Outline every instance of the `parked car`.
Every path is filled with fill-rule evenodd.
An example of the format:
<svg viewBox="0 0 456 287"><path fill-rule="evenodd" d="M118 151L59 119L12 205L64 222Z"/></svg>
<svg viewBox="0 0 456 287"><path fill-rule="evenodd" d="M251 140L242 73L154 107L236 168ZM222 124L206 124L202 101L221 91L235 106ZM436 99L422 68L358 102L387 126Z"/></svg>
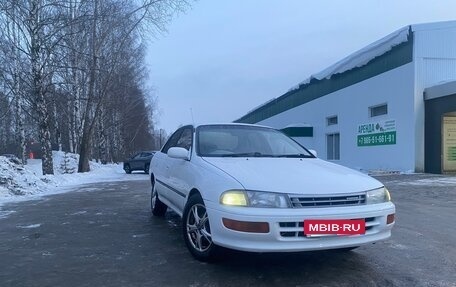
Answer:
<svg viewBox="0 0 456 287"><path fill-rule="evenodd" d="M132 171L136 171L141 170L145 172L145 173L149 173L149 170L150 162L155 153L155 151L141 151L136 154L132 157L124 162L123 167L124 171L128 174L131 174Z"/></svg>
<svg viewBox="0 0 456 287"><path fill-rule="evenodd" d="M369 176L345 167L316 158L313 153L279 131L268 127L239 124L217 124L213 125L185 126L176 131L151 161L150 176L152 185L151 200L152 213L156 216L163 216L169 207L183 218L182 231L186 245L194 257L204 261L214 258L221 247L244 251L263 252L286 252L331 249L349 250L364 244L372 243L389 238L394 224L395 207L390 198L390 194L383 184ZM353 229L345 231L345 225Z"/></svg>

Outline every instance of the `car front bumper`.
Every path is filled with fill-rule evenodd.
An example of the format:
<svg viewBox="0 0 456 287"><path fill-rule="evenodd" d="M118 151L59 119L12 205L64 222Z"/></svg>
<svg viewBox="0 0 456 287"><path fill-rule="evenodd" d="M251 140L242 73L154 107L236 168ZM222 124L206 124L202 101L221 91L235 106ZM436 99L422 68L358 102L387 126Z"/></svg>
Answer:
<svg viewBox="0 0 456 287"><path fill-rule="evenodd" d="M376 242L390 237L394 222L387 225L387 215L395 213L395 206L390 202L385 203L359 206L341 207L306 208L289 208L285 209L271 208L227 207L211 202L205 202L210 222L212 239L215 244L228 248L244 251L261 252L287 252L320 250L353 247ZM366 233L362 235L338 236L305 237L303 223L305 219L365 219L366 225ZM251 222L267 222L269 226L269 233L261 233L241 232L226 228L222 222L223 218L240 221Z"/></svg>

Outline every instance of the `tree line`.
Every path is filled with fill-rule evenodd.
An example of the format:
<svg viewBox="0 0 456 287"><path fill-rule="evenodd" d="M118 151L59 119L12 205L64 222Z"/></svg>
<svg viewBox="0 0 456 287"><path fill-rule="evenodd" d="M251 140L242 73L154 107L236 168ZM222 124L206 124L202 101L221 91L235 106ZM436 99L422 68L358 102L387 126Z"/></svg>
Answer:
<svg viewBox="0 0 456 287"><path fill-rule="evenodd" d="M37 140L41 147L43 174L53 174L52 150L57 149L80 154L78 172L90 171L89 159L96 159L103 163L120 161L134 151L142 149L156 149L157 135L161 140L162 132L155 132L154 125L157 109L147 87L147 70L144 63L147 38L163 30L175 13L183 10L187 4L185 0L1 0L0 5L0 152L14 152L26 163L27 142Z"/></svg>

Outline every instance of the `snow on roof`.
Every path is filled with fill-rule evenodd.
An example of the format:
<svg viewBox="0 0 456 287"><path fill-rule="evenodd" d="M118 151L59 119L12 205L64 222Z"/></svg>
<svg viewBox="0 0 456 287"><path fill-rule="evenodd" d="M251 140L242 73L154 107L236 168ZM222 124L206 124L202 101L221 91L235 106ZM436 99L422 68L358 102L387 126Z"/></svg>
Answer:
<svg viewBox="0 0 456 287"><path fill-rule="evenodd" d="M264 106L275 100L276 99L275 97L271 99L253 108L246 113L248 114L262 107L263 106Z"/></svg>
<svg viewBox="0 0 456 287"><path fill-rule="evenodd" d="M308 78L290 89L290 91L298 89L302 85L308 84L313 79L321 80L325 78L328 79L333 75L345 72L354 68L363 66L376 57L382 55L390 50L395 46L407 41L410 29L409 25L384 37L361 49L353 53L318 73L312 75Z"/></svg>
<svg viewBox="0 0 456 287"><path fill-rule="evenodd" d="M427 23L408 25L382 38L359 50L353 53L318 73L312 75L308 78L290 89L289 91L296 90L302 85L308 84L313 79L321 80L325 78L328 79L333 75L345 72L354 68L363 66L376 57L380 56L392 49L395 46L407 41L410 31L434 30L452 28L456 27L456 21L445 21L441 22Z"/></svg>
<svg viewBox="0 0 456 287"><path fill-rule="evenodd" d="M307 123L293 123L291 124L290 124L284 127L284 128L288 128L303 127L311 127L313 126Z"/></svg>
<svg viewBox="0 0 456 287"><path fill-rule="evenodd" d="M453 80L447 80L441 81L434 85L430 87L425 88L424 91L424 99L427 100L433 99L450 95L455 93L456 89L456 82L453 78Z"/></svg>

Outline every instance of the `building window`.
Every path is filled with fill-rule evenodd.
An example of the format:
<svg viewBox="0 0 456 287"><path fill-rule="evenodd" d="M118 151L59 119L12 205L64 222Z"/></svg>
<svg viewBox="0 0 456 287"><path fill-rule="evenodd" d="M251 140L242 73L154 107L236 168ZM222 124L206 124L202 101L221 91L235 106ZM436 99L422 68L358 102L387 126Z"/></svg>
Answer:
<svg viewBox="0 0 456 287"><path fill-rule="evenodd" d="M327 160L340 160L340 134L338 133L335 133L331 134L327 134Z"/></svg>
<svg viewBox="0 0 456 287"><path fill-rule="evenodd" d="M374 117L382 115L386 115L388 112L388 108L387 104L382 104L377 106L369 107L369 113L370 117Z"/></svg>
<svg viewBox="0 0 456 287"><path fill-rule="evenodd" d="M334 125L338 124L338 117L336 116L330 116L332 117L328 117L326 118L327 122L327 126Z"/></svg>

